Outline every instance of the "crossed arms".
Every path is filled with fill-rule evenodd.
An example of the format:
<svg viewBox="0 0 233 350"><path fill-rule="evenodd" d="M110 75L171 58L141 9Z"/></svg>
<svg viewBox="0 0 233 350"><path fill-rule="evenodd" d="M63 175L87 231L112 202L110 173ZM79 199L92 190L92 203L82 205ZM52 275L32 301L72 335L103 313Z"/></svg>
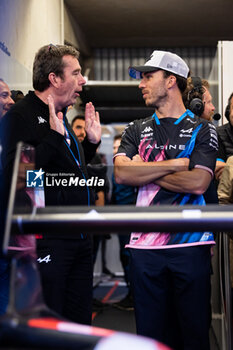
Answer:
<svg viewBox="0 0 233 350"><path fill-rule="evenodd" d="M144 162L138 154L131 159L126 156L119 155L115 159L114 174L117 183L137 186L141 186L150 183L154 183L168 190L180 193L203 194L207 189L211 180L212 174L206 169L195 168L189 171L189 159L185 158L173 159L154 162Z"/></svg>

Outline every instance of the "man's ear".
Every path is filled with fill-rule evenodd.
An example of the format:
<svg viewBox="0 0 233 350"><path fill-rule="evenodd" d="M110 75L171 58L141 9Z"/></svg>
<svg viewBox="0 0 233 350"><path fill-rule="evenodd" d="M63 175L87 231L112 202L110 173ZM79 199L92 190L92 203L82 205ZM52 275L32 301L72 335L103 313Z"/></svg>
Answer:
<svg viewBox="0 0 233 350"><path fill-rule="evenodd" d="M174 86L176 82L176 77L174 75L170 75L168 78L168 88L170 88Z"/></svg>
<svg viewBox="0 0 233 350"><path fill-rule="evenodd" d="M51 72L50 74L49 72L48 78L52 86L53 85L54 87L58 87L58 86L60 82L60 77L55 74L56 73Z"/></svg>

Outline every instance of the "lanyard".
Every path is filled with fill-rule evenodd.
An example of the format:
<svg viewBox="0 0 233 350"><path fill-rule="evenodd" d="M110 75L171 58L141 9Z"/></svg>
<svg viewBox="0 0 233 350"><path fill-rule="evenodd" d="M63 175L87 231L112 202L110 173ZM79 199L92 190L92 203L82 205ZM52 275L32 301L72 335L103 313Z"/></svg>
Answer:
<svg viewBox="0 0 233 350"><path fill-rule="evenodd" d="M81 165L81 160L79 148L77 141L73 136L74 135L70 134L65 124L65 120L63 118L63 123L65 130L65 134L66 134L65 138L65 142L69 150L77 165L80 170L83 177L86 183L88 199L88 206L90 206L90 192L87 184L87 180L83 172ZM78 153L79 159L79 160L77 159L72 150L70 146L71 142L71 140L70 136L71 136L74 142Z"/></svg>
<svg viewBox="0 0 233 350"><path fill-rule="evenodd" d="M188 115L192 118L194 117L194 115L188 108L174 123L175 125L179 123ZM160 125L160 121L155 111L153 115L152 114L152 119L153 117L157 125Z"/></svg>

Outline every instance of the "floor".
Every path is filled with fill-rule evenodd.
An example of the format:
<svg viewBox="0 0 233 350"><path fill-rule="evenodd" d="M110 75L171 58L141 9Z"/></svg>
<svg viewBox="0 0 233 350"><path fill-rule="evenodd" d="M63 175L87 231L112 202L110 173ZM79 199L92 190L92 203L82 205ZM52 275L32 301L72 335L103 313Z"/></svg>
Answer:
<svg viewBox="0 0 233 350"><path fill-rule="evenodd" d="M97 300L97 306L94 301L93 306L92 322L93 326L106 328L118 331L131 333L135 334L136 332L135 320L134 315L134 311L119 310L118 308L114 307L114 303L118 302L126 296L128 291L126 285L122 276L116 276L114 277L104 274L100 276L95 276L94 281L94 289L93 294L94 300ZM101 301L103 307L99 307L98 301Z"/></svg>

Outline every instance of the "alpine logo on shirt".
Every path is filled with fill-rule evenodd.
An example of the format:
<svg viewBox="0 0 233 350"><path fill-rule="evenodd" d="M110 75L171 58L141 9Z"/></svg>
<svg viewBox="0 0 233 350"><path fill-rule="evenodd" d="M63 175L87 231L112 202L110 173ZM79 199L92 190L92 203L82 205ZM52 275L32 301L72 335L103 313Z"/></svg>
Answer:
<svg viewBox="0 0 233 350"><path fill-rule="evenodd" d="M47 264L48 263L52 261L51 258L50 254L46 256L42 258L43 257L40 257L36 260L40 263L44 263L43 262Z"/></svg>
<svg viewBox="0 0 233 350"><path fill-rule="evenodd" d="M181 129L180 132L179 137L182 137L180 138L185 137L192 137L193 128L188 128L190 129Z"/></svg>

